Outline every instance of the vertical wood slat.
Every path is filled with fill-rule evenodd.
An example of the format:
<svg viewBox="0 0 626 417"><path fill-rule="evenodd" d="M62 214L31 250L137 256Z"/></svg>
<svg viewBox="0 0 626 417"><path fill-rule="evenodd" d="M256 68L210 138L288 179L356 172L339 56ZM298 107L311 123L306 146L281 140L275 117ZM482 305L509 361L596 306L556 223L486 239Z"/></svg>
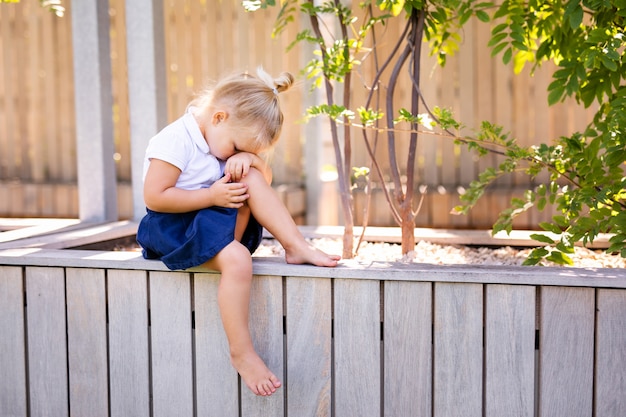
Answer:
<svg viewBox="0 0 626 417"><path fill-rule="evenodd" d="M410 416L414 417L431 416L432 410L432 283L401 282L387 281L384 286L384 417L397 417Z"/></svg>
<svg viewBox="0 0 626 417"><path fill-rule="evenodd" d="M149 277L149 288L151 335L151 358L153 413L153 417L168 416L188 417L193 416L193 381L190 277L188 273L178 272L150 272Z"/></svg>
<svg viewBox="0 0 626 417"><path fill-rule="evenodd" d="M106 319L105 271L101 269L73 268L67 268L66 274L67 320L70 405L70 414L76 416L109 417L108 404L107 328Z"/></svg>
<svg viewBox="0 0 626 417"><path fill-rule="evenodd" d="M435 283L434 316L434 404L433 408L435 417L482 417L483 368L483 288L481 284Z"/></svg>
<svg viewBox="0 0 626 417"><path fill-rule="evenodd" d="M381 413L381 371L380 362L381 358L380 311L380 285L378 281L343 279L335 279L334 284L334 379L334 402L335 416L340 417L358 416L363 417L379 417Z"/></svg>
<svg viewBox="0 0 626 417"><path fill-rule="evenodd" d="M593 382L594 326L594 311L595 307L594 290L587 288L541 287L540 337L540 349L539 412L541 416L592 416Z"/></svg>
<svg viewBox="0 0 626 417"><path fill-rule="evenodd" d="M327 279L287 277L286 282L286 319L287 351L287 415L306 417L329 417L331 413L332 325L332 302L331 281Z"/></svg>
<svg viewBox="0 0 626 417"><path fill-rule="evenodd" d="M29 380L29 410L31 416L39 416L62 417L69 415L68 402L67 350L66 337L65 300L65 277L63 268L31 267L26 267L26 280L28 324L27 328Z"/></svg>
<svg viewBox="0 0 626 417"><path fill-rule="evenodd" d="M485 417L496 417L508 415L521 417L525 416L532 417L534 413L535 335L535 287L527 286L497 285L488 285L486 289L485 346Z"/></svg>
<svg viewBox="0 0 626 417"><path fill-rule="evenodd" d="M27 410L25 349L23 281L21 267L0 267L0 368L2 372L2 378L0 378L0 415L7 417L26 417Z"/></svg>
<svg viewBox="0 0 626 417"><path fill-rule="evenodd" d="M255 275L252 280L249 327L255 349L267 366L281 381L285 381L284 368L283 312L283 286L282 279L274 276L263 276ZM285 393L284 386L280 388L272 395L268 397L256 396L250 391L243 381L241 381L241 414L246 417L279 416L284 415L284 399Z"/></svg>
<svg viewBox="0 0 626 417"><path fill-rule="evenodd" d="M598 289L597 294L596 362L595 379L595 417L602 417L621 416L626 415L626 357L624 353L626 349L626 290Z"/></svg>
<svg viewBox="0 0 626 417"><path fill-rule="evenodd" d="M228 343L221 320L217 296L220 276L213 274L204 274L194 273L195 345L196 365L197 416L239 417L239 411L238 376L230 361L230 353Z"/></svg>
<svg viewBox="0 0 626 417"><path fill-rule="evenodd" d="M150 415L149 343L148 318L148 304L147 271L138 271L107 270L107 285L109 328L109 361L110 393L110 409L111 417L124 417L128 416L145 417Z"/></svg>

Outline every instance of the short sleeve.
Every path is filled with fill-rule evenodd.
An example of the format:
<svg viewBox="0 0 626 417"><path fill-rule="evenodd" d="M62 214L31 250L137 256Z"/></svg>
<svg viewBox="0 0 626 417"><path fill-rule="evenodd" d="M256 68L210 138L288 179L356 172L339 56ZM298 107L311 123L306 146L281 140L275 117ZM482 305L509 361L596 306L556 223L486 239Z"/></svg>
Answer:
<svg viewBox="0 0 626 417"><path fill-rule="evenodd" d="M151 159L158 159L169 163L184 171L189 161L189 140L176 133L172 134L166 134L168 131L163 131L155 136L151 139L147 148L145 157L148 161Z"/></svg>

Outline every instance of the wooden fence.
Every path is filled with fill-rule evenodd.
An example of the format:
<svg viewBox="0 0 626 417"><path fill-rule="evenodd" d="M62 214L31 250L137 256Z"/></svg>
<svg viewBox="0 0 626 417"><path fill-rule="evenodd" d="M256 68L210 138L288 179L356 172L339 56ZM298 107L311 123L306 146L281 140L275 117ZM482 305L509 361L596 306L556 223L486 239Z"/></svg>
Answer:
<svg viewBox="0 0 626 417"><path fill-rule="evenodd" d="M626 415L626 274L621 270L592 270L552 268L435 266L374 263L366 265L348 264L334 269L287 265L280 259L256 259L250 319L254 343L268 365L285 383L271 398L253 397L231 368L216 301L218 274L200 270L170 272L160 262L142 260L137 253L23 249L0 250L0 416L180 416L253 416L440 417L524 416L613 417Z"/></svg>
<svg viewBox="0 0 626 417"><path fill-rule="evenodd" d="M61 19L41 8L36 1L23 1L16 4L1 4L0 13L0 216L76 217L78 210L71 32L71 2L64 2L68 13ZM304 61L302 50L297 48L287 53L286 47L297 31L297 24L289 26L287 38L271 39L270 35L277 9L245 14L238 0L164 0L168 113L169 121L179 117L192 95L208 82L234 70L249 69L262 65L274 74L285 69L297 74ZM552 69L546 68L531 78L527 72L515 77L510 68L491 58L487 44L490 27L477 21L465 26L464 43L457 56L450 57L445 68L438 68L432 57L424 57L423 90L429 104L453 109L458 118L471 128L485 119L503 125L524 144L540 143L584 129L592 113L570 102L552 107L547 107L546 92ZM532 183L522 174L501 180L472 215L459 217L446 215L458 200L458 193L488 165L497 162L495 158L479 160L451 141L424 137L419 144L417 183L427 193L422 212L416 220L416 226L459 227L489 227L508 200ZM305 132L300 121L306 101L312 101L304 83L284 96L284 106L288 122L273 159L276 183L302 188L306 164L334 163L328 129ZM124 0L110 0L112 81L114 100L114 135L120 218L131 217L129 124ZM372 225L394 225L381 194L374 197ZM311 161L303 151L305 141L321 141L323 161ZM531 213L519 218L516 226L529 229L550 214ZM356 139L353 164L357 166L369 165L365 149ZM388 25L378 43L390 46L401 25ZM372 81L371 66L365 65L359 73L364 84ZM365 90L355 84L353 94L356 101L363 98ZM380 146L379 156L385 158L384 146ZM317 195L319 199L330 200L329 195ZM323 208L336 211L335 205L327 205ZM333 193L333 186L320 188ZM400 97L407 86L399 86ZM399 144L407 140L399 136Z"/></svg>

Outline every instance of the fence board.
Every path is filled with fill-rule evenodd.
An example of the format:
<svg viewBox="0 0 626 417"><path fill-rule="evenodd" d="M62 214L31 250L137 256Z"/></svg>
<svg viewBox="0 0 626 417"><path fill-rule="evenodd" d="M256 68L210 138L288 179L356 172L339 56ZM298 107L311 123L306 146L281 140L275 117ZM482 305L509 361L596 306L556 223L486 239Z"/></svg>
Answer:
<svg viewBox="0 0 626 417"><path fill-rule="evenodd" d="M595 306L593 289L556 287L541 287L540 337L540 370L539 391L540 401L539 412L541 416L592 416L593 384L594 324L594 312Z"/></svg>
<svg viewBox="0 0 626 417"><path fill-rule="evenodd" d="M202 416L239 417L239 379L237 373L231 364L228 342L222 325L217 298L220 276L213 274L196 274L194 276L194 291L196 374L197 406L197 415Z"/></svg>
<svg viewBox="0 0 626 417"><path fill-rule="evenodd" d="M434 314L434 405L433 409L435 417L482 417L483 376L482 372L483 356L483 336L482 332L483 318L483 286L478 284L435 283Z"/></svg>
<svg viewBox="0 0 626 417"><path fill-rule="evenodd" d="M250 307L250 331L256 351L270 369L281 381L285 381L284 364L283 315L283 287L282 280L267 276L254 276L252 283ZM279 416L284 414L284 400L285 392L284 388L280 388L272 395L268 397L255 396L242 381L241 386L241 403L242 415L247 417L262 416Z"/></svg>
<svg viewBox="0 0 626 417"><path fill-rule="evenodd" d="M107 286L109 329L109 367L110 389L110 407L111 417L124 417L128 416L145 417L150 416L150 400L148 306L147 272L143 271L108 270L107 275Z"/></svg>
<svg viewBox="0 0 626 417"><path fill-rule="evenodd" d="M2 369L2 378L0 378L0 415L7 417L26 417L27 410L25 352L24 315L24 306L22 268L18 267L0 267L0 305L2 309L0 313L0 359L0 369Z"/></svg>
<svg viewBox="0 0 626 417"><path fill-rule="evenodd" d="M64 417L69 415L68 392L67 355L65 309L65 277L63 268L26 267L27 308L28 320L27 333L28 347L29 411L31 416L37 416Z"/></svg>
<svg viewBox="0 0 626 417"><path fill-rule="evenodd" d="M288 278L286 280L286 306L287 368L286 377L288 385L287 398L287 415L307 417L330 417L331 413L332 321L332 302L331 281L312 278Z"/></svg>
<svg viewBox="0 0 626 417"><path fill-rule="evenodd" d="M607 289L598 289L597 294L596 362L595 397L595 417L601 417L622 416L626 415L626 358L624 354L626 350L626 291Z"/></svg>
<svg viewBox="0 0 626 417"><path fill-rule="evenodd" d="M525 416L532 417L534 413L535 339L535 288L530 286L488 285L486 289L485 346L485 405L487 417L496 417L508 415L521 417Z"/></svg>
<svg viewBox="0 0 626 417"><path fill-rule="evenodd" d="M75 416L108 417L108 381L106 304L104 270L100 269L76 268L67 268L66 274L67 319L70 402L70 414Z"/></svg>
<svg viewBox="0 0 626 417"><path fill-rule="evenodd" d="M432 416L432 283L412 283L389 281L384 284L384 416L389 417L400 417L407 416L417 417Z"/></svg>
<svg viewBox="0 0 626 417"><path fill-rule="evenodd" d="M336 279L334 283L334 335L335 347L334 368L335 386L334 414L338 417L358 416L363 417L379 417L381 413L381 369L379 365L381 360L380 307L380 284L375 281ZM365 362L370 366L364 367Z"/></svg>
<svg viewBox="0 0 626 417"><path fill-rule="evenodd" d="M188 417L193 416L193 387L192 342L190 278L188 273L150 272L149 277L149 288L151 335L151 358L153 413L153 417L168 416Z"/></svg>

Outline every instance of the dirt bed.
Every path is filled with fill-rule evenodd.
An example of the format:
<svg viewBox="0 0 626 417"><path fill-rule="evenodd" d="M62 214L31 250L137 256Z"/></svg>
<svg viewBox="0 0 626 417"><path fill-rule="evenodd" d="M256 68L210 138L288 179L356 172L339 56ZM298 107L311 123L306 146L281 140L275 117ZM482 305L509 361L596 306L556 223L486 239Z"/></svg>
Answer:
<svg viewBox="0 0 626 417"><path fill-rule="evenodd" d="M366 242L362 244L355 259L365 261L393 261L438 264L471 264L494 265L521 265L532 249L519 249L508 247L493 248L446 245L440 245L421 241L416 244L415 250L406 256L402 256L400 245L396 244ZM593 250L577 247L574 254L570 255L574 262L574 267L591 268L626 268L626 259L618 255L608 254L600 250ZM329 253L342 254L341 240L337 239L322 238L310 240L313 245ZM266 256L285 255L282 248L275 240L266 239L253 256ZM561 266L554 264L545 262L547 266Z"/></svg>

